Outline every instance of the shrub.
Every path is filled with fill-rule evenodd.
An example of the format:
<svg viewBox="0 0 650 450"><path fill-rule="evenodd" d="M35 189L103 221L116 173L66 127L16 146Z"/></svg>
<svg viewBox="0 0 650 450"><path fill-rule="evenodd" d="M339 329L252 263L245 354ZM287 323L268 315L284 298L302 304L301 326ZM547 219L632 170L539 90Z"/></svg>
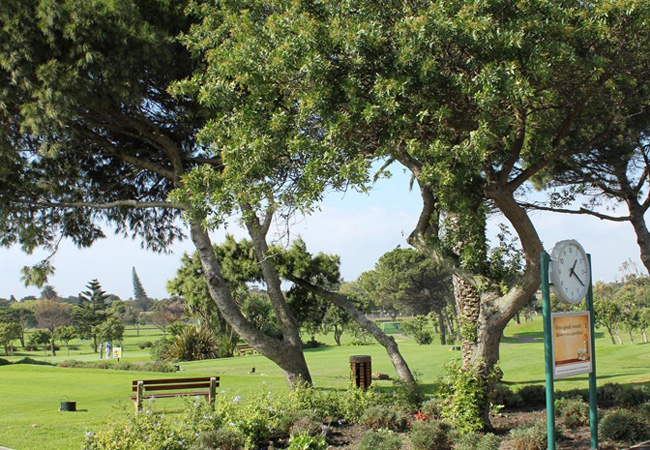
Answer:
<svg viewBox="0 0 650 450"><path fill-rule="evenodd" d="M276 428L277 432L283 436L289 436L295 423L307 419L316 420L316 415L314 411L305 409L298 410L292 409L285 409L279 414Z"/></svg>
<svg viewBox="0 0 650 450"><path fill-rule="evenodd" d="M650 402L646 402L640 405L639 405L637 409L640 415L645 418L646 422L650 424Z"/></svg>
<svg viewBox="0 0 650 450"><path fill-rule="evenodd" d="M323 436L312 436L305 434L294 436L291 438L289 446L288 445L287 450L326 450L328 447L326 440Z"/></svg>
<svg viewBox="0 0 650 450"><path fill-rule="evenodd" d="M514 450L545 450L547 447L547 433L546 422L539 420L532 425L516 428L510 431L510 438L511 444Z"/></svg>
<svg viewBox="0 0 650 450"><path fill-rule="evenodd" d="M292 436L306 435L307 436L317 436L321 435L324 431L322 422L318 420L313 417L303 417L303 418L296 420L291 426L289 430L289 435Z"/></svg>
<svg viewBox="0 0 650 450"><path fill-rule="evenodd" d="M585 402L589 403L589 389L572 389L570 390L557 392L555 395L557 399L573 399L577 398L581 399Z"/></svg>
<svg viewBox="0 0 650 450"><path fill-rule="evenodd" d="M624 387L617 383L607 383L597 388L597 401L599 405L610 405L614 403L614 400L620 391L624 389Z"/></svg>
<svg viewBox="0 0 650 450"><path fill-rule="evenodd" d="M5 359L1 358L0 359L0 366L9 365L11 364L11 362Z"/></svg>
<svg viewBox="0 0 650 450"><path fill-rule="evenodd" d="M460 360L453 360L445 366L448 374L449 385L440 392L445 399L442 405L442 414L445 419L453 422L456 429L463 433L477 431L483 427L482 412L484 407L489 407L488 386L494 384L501 374L500 369L495 366L492 372L485 378L479 374L481 363L477 363L473 370L461 370Z"/></svg>
<svg viewBox="0 0 650 450"><path fill-rule="evenodd" d="M43 365L54 366L55 364L45 361L35 360L29 357L25 357L21 359L13 362L13 364L24 364L39 365Z"/></svg>
<svg viewBox="0 0 650 450"><path fill-rule="evenodd" d="M194 443L188 450L211 450L215 449L224 450L242 450L245 446L245 437L239 431L227 428L222 428L201 433L196 443Z"/></svg>
<svg viewBox="0 0 650 450"><path fill-rule="evenodd" d="M367 432L363 437L359 445L359 450L400 450L402 442L400 437L390 430L381 429L376 431L372 430Z"/></svg>
<svg viewBox="0 0 650 450"><path fill-rule="evenodd" d="M601 437L617 441L623 441L630 442L644 440L649 436L648 424L637 414L625 409L617 409L607 413L601 420L599 426L599 430Z"/></svg>
<svg viewBox="0 0 650 450"><path fill-rule="evenodd" d="M393 406L401 410L409 412L419 410L425 399L425 395L421 385L416 381L408 383L403 383L400 381L395 381L395 388L393 402Z"/></svg>
<svg viewBox="0 0 650 450"><path fill-rule="evenodd" d="M401 323L401 325L404 331L405 335L410 336L414 338L417 344L422 345L430 345L433 341L433 335L431 331L425 330L425 328L428 322L426 316L416 316L414 319L405 321Z"/></svg>
<svg viewBox="0 0 650 450"><path fill-rule="evenodd" d="M500 445L500 438L495 435L490 433L483 435L476 433L467 433L462 436L455 445L454 450L498 450Z"/></svg>
<svg viewBox="0 0 650 450"><path fill-rule="evenodd" d="M565 425L570 428L575 428L581 426L589 425L590 418L589 417L589 405L580 398L575 398L571 399L560 399L555 401L555 408L558 415L560 417L564 420Z"/></svg>
<svg viewBox="0 0 650 450"><path fill-rule="evenodd" d="M541 406L545 405L546 401L546 390L544 386L538 385L529 385L523 387L517 392L523 404L529 406Z"/></svg>
<svg viewBox="0 0 650 450"><path fill-rule="evenodd" d="M420 410L429 420L433 419L438 420L442 419L441 404L440 400L432 398L422 403Z"/></svg>
<svg viewBox="0 0 650 450"><path fill-rule="evenodd" d="M392 409L387 408L384 406L372 406L363 415L360 422L367 427L376 430L383 428L396 431L404 429L406 425L406 418L401 414Z"/></svg>
<svg viewBox="0 0 650 450"><path fill-rule="evenodd" d="M173 338L161 352L160 356L163 360L192 361L218 358L217 345L217 341L213 332L206 328L198 328L194 326L187 326L178 332L181 333Z"/></svg>
<svg viewBox="0 0 650 450"><path fill-rule="evenodd" d="M643 390L639 388L631 387L626 386L614 393L613 402L615 406L623 408L630 408L639 405L643 403L647 400L647 396Z"/></svg>
<svg viewBox="0 0 650 450"><path fill-rule="evenodd" d="M138 348L144 350L142 349L150 348L154 345L153 344L151 341L142 341L137 343Z"/></svg>
<svg viewBox="0 0 650 450"><path fill-rule="evenodd" d="M502 405L508 408L515 408L521 406L523 403L521 397L518 393L513 392L509 387L502 384L496 384L493 394L493 402L496 404Z"/></svg>
<svg viewBox="0 0 650 450"><path fill-rule="evenodd" d="M436 420L432 421L417 421L412 423L411 432L411 441L412 445L415 450L451 450L452 446L451 431L451 426L445 422Z"/></svg>

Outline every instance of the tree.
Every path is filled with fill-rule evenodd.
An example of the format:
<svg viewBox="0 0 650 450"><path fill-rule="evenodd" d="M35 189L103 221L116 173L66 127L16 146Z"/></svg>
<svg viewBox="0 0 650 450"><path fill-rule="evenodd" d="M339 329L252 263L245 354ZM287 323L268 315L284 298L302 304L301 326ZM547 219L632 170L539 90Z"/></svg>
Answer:
<svg viewBox="0 0 650 450"><path fill-rule="evenodd" d="M41 300L38 305L35 306L34 311L35 316L38 322L38 325L45 328L50 332L51 342L50 346L52 355L56 356L55 345L55 334L58 327L72 324L72 316L69 305L51 300Z"/></svg>
<svg viewBox="0 0 650 450"><path fill-rule="evenodd" d="M78 328L80 337L87 339L91 339L91 344L94 352L98 353L98 326L108 318L107 303L109 296L101 287L100 282L96 279L89 282L86 286L88 290L79 294L79 303L74 310L74 325Z"/></svg>
<svg viewBox="0 0 650 450"><path fill-rule="evenodd" d="M260 197L265 184L235 179L238 174L256 172L252 160L285 170L283 181L293 175L291 154L284 146L287 141L310 149L299 168L305 185L320 193L322 180L335 181L331 171L346 173L349 185L367 180L357 172L369 160L396 161L411 172L424 201L421 216L407 242L432 259L446 263L454 273L454 283L463 353L463 368L489 380L499 357L499 339L507 323L529 300L540 284L539 254L544 250L533 222L517 199L533 177L558 159L590 151L595 145L606 144L616 131L636 127L648 118L648 28L649 4L640 0L623 4L615 1L549 3L457 1L444 2L379 3L371 1L308 3L287 3L270 8L260 1L201 8L205 21L194 29L188 40L194 51L205 53L206 74L201 73L187 92L199 92L206 105L227 98L231 108L218 114L204 133L227 160L235 190ZM524 256L521 275L505 280L492 276L485 233L487 213L497 211L514 230ZM487 395L480 396L483 419L488 423L489 404ZM296 195L289 183L284 191L272 190L273 197ZM206 187L218 181L201 172ZM320 152L322 143L335 150ZM273 169L266 176L275 180Z"/></svg>
<svg viewBox="0 0 650 450"><path fill-rule="evenodd" d="M46 345L50 344L53 340L51 332L47 330L36 330L30 335L29 345L38 347L39 346L43 346L44 356L46 353L46 349L47 349Z"/></svg>
<svg viewBox="0 0 650 450"><path fill-rule="evenodd" d="M161 252L185 233L177 222L183 211L188 210L189 229L210 283L210 294L232 327L259 351L284 369L290 387L311 381L296 325L281 294L279 279L264 257L268 246L265 240L272 213L260 221L250 209L246 215L248 230L255 235L256 249L275 311L283 330L282 340L272 339L255 329L241 313L221 277L219 263L212 252L208 230L236 209L256 205L251 197L235 202L211 188L213 205L205 209L189 208L193 203L177 195L178 200L168 200L172 190L186 187L189 196L198 183L186 176L194 169L216 176L226 173L220 151L197 140L196 133L206 122L208 107L201 107L187 95L170 95L171 84L189 76L199 65L194 52L186 49L177 38L178 33L189 31L196 14L185 15L186 1L170 3L164 0L84 3L69 0L47 4L36 0L10 0L2 3L0 19L7 26L0 29L0 78L7 89L0 90L0 120L13 126L0 129L0 225L2 246L19 243L27 253L40 246L54 251L62 238L68 238L80 247L87 247L105 235L101 227L109 224L120 234L140 237L145 247ZM50 257L30 268L24 268L25 282L42 286L53 269ZM49 20L35 21L33 17L45 17Z"/></svg>
<svg viewBox="0 0 650 450"><path fill-rule="evenodd" d="M20 334L19 338L23 349L25 348L25 341L24 337L26 329L31 326L35 326L37 323L33 310L25 306L21 303L15 302L10 305L9 308L1 309L0 312L0 321L16 323L20 328Z"/></svg>
<svg viewBox="0 0 650 450"><path fill-rule="evenodd" d="M123 339L124 331L125 331L124 327L119 319L115 317L110 317L99 325L97 333L99 338L101 342L110 342L114 343L117 342L121 343Z"/></svg>
<svg viewBox="0 0 650 450"><path fill-rule="evenodd" d="M594 313L597 326L604 326L608 331L612 344L617 345L613 334L616 334L619 343L622 345L622 341L619 334L618 326L622 319L623 311L620 304L616 301L612 286L605 285L601 282L597 282L594 286Z"/></svg>
<svg viewBox="0 0 650 450"><path fill-rule="evenodd" d="M166 328L170 325L182 319L186 315L185 306L181 298L177 297L166 299L164 299L156 303L156 305L148 317L150 322L162 331L164 336L166 333Z"/></svg>
<svg viewBox="0 0 650 450"><path fill-rule="evenodd" d="M58 298L58 294L54 288L50 285L45 285L42 289L40 294L41 298L49 300L57 300Z"/></svg>
<svg viewBox="0 0 650 450"><path fill-rule="evenodd" d="M144 288L140 280L136 271L135 267L133 267L132 270L133 295L133 299L142 299L148 297Z"/></svg>
<svg viewBox="0 0 650 450"><path fill-rule="evenodd" d="M5 351L5 355L8 356L10 352L12 341L19 339L21 335L21 331L20 327L17 323L13 322L4 322L0 321L0 345L4 346Z"/></svg>
<svg viewBox="0 0 650 450"><path fill-rule="evenodd" d="M54 339L58 340L61 342L63 342L66 347L67 353L69 356L69 342L74 339L78 337L78 330L73 326L61 326L55 329L54 335Z"/></svg>
<svg viewBox="0 0 650 450"><path fill-rule="evenodd" d="M438 265L432 260L417 250L398 248L386 253L380 257L373 270L362 274L359 279L361 285L366 291L365 295L375 300L376 306L385 312L399 312L410 315L426 315L434 311L437 318L442 346L446 344L446 307L448 303L453 301L451 274L445 267Z"/></svg>

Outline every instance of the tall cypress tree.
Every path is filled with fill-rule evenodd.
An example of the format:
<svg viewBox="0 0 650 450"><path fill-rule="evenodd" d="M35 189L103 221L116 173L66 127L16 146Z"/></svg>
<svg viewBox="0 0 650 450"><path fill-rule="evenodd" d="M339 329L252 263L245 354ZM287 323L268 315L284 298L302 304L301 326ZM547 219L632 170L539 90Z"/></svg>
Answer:
<svg viewBox="0 0 650 450"><path fill-rule="evenodd" d="M148 298L147 294L140 280L136 271L135 267L132 268L132 273L133 291L134 299Z"/></svg>

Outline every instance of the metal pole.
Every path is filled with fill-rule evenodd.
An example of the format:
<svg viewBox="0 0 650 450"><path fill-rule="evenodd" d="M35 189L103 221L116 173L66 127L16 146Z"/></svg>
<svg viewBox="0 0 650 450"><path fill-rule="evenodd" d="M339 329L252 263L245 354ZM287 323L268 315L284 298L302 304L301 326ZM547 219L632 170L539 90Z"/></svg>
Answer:
<svg viewBox="0 0 650 450"><path fill-rule="evenodd" d="M591 256L589 253L587 256L589 262L590 280L586 300L587 311L590 313L590 345L591 371L589 375L589 410L590 418L591 440L591 449L598 449L598 425L597 402L597 388L595 338L595 312L593 302L593 286L591 270Z"/></svg>
<svg viewBox="0 0 650 450"><path fill-rule="evenodd" d="M548 450L555 450L555 422L554 399L554 385L553 362L552 339L552 332L550 294L549 278L548 274L550 257L545 251L540 254L541 272L542 304L542 309L544 324L544 339L545 357L546 379L546 397L547 419L547 430Z"/></svg>

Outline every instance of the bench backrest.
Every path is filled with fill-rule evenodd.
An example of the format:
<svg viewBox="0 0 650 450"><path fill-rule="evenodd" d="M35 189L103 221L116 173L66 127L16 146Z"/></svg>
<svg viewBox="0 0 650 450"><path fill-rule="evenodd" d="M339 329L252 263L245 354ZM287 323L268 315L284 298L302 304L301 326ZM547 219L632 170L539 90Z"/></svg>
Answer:
<svg viewBox="0 0 650 450"><path fill-rule="evenodd" d="M214 377L202 377L180 378L155 379L147 380L132 380L132 391L137 392L139 383L142 383L144 390L151 392L152 391L177 390L184 390L202 388L209 388L211 378L215 378L217 388L219 385L219 376Z"/></svg>

